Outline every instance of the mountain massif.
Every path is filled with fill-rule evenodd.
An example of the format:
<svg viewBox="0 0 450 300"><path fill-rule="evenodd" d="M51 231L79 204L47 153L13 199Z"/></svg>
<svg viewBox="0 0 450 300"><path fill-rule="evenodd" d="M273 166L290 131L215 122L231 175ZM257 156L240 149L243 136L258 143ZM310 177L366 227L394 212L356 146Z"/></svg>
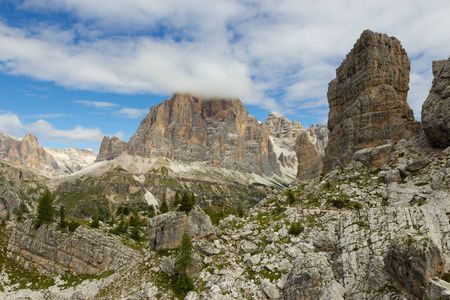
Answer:
<svg viewBox="0 0 450 300"><path fill-rule="evenodd" d="M449 61L433 62L434 79L429 95L422 108L423 123L415 121L407 102L410 66L406 52L396 38L365 30L336 72L336 78L329 83L328 98L330 109L327 129L323 126L305 128L276 113L271 113L263 124L250 115L239 100L204 99L187 94L177 94L152 109L128 142L105 136L95 163L69 175L49 178L34 174L29 168L39 165L30 161L39 156L39 149L29 159L16 153L28 153L33 140L28 134L25 142L14 138L15 150L2 145L19 166L0 160L0 183L5 191L0 199L0 215L4 220L0 228L0 299L183 299L187 300L276 299L397 300L450 299L450 154L448 124ZM36 200L49 185L57 206L64 205L68 211L70 226L61 226L61 218L37 228L30 219ZM11 210L11 203L21 211L24 206L29 212L15 214ZM6 221L8 211L16 219Z"/></svg>

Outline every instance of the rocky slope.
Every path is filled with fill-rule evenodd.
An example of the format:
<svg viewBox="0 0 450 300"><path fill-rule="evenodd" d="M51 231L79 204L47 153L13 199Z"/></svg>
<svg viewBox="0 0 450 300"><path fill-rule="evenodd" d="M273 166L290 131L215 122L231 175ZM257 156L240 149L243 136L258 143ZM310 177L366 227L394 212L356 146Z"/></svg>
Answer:
<svg viewBox="0 0 450 300"><path fill-rule="evenodd" d="M27 169L15 166L7 162L0 159L0 218L6 218L7 215L13 216L13 213L17 214L19 210L25 214L33 212L36 205L37 201L41 196L45 189L48 182L46 178L35 173Z"/></svg>
<svg viewBox="0 0 450 300"><path fill-rule="evenodd" d="M204 99L188 95L175 94L171 98L152 108L128 143L128 153L145 157L161 157L184 162L204 162L213 166L266 175L276 174L281 175L267 126L259 123L255 117L249 115L243 104L237 99L233 100L217 99Z"/></svg>
<svg viewBox="0 0 450 300"><path fill-rule="evenodd" d="M4 133L0 133L0 158L10 162L13 164L26 167L38 172L46 176L58 176L75 172L93 163L96 156L94 152L90 149L82 150L72 147L68 149L54 149L42 147L33 133L29 132L23 139L11 136Z"/></svg>
<svg viewBox="0 0 450 300"><path fill-rule="evenodd" d="M108 138L110 137L105 136L102 141L98 156L95 160L97 162L108 160L111 160L119 156L124 152L127 150L127 143L123 141L116 137Z"/></svg>
<svg viewBox="0 0 450 300"><path fill-rule="evenodd" d="M430 140L435 146L443 148L450 146L450 64L450 58L447 60L437 61L433 61L432 68L434 77L431 89L429 95L423 104L422 109L422 126L424 131Z"/></svg>
<svg viewBox="0 0 450 300"><path fill-rule="evenodd" d="M328 121L329 141L325 156L324 167L325 173L336 169L349 162L354 152L365 148L379 146L390 140L398 140L408 137L419 130L419 126L414 120L413 112L409 107L406 100L409 87L409 80L410 62L406 53L401 44L396 38L366 30L361 35L350 52L336 71L336 79L330 82L327 95L330 108Z"/></svg>

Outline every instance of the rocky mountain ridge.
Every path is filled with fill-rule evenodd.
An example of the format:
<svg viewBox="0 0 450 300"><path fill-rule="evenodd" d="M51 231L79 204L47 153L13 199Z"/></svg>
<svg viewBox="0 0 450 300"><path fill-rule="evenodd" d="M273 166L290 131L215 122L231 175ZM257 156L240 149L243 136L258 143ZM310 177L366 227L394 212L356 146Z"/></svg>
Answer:
<svg viewBox="0 0 450 300"><path fill-rule="evenodd" d="M67 149L54 149L42 147L33 133L28 132L23 139L11 136L4 133L0 133L0 159L6 160L13 164L29 168L45 176L51 177L64 175L73 173L93 163L96 157L95 153L89 149L82 150L74 147Z"/></svg>

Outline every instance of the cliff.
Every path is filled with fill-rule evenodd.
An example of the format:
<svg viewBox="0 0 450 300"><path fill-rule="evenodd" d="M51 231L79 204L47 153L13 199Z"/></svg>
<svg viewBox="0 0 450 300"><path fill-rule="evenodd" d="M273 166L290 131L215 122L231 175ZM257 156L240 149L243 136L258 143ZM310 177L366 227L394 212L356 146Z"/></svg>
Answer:
<svg viewBox="0 0 450 300"><path fill-rule="evenodd" d="M151 108L149 114L144 118L136 132L129 140L127 149L129 154L145 157L163 157L184 162L190 162L199 161L214 166L261 174L281 174L266 123L260 124L255 117L250 116L240 100L212 99L205 99L188 95L175 94L169 99L158 105Z"/></svg>
<svg viewBox="0 0 450 300"><path fill-rule="evenodd" d="M328 118L329 144L325 150L324 171L328 172L344 165L350 161L353 153L364 148L375 147L391 141L396 141L410 136L419 130L419 126L414 120L413 112L409 107L406 100L409 87L410 62L406 52L399 41L395 38L386 35L365 30L355 44L353 48L336 71L336 79L330 82L327 95L330 109Z"/></svg>

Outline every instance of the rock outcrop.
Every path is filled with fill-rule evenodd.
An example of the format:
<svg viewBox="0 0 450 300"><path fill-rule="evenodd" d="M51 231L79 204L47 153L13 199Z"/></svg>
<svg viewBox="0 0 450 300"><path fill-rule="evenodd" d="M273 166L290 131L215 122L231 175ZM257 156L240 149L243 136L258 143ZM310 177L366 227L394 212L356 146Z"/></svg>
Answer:
<svg viewBox="0 0 450 300"><path fill-rule="evenodd" d="M188 213L177 211L173 211L148 219L147 224L147 233L151 247L155 250L162 248L168 248L173 249L179 246L184 232L187 232L191 238L203 238L215 235L214 234L214 230L210 218L198 206L194 206L192 210Z"/></svg>
<svg viewBox="0 0 450 300"><path fill-rule="evenodd" d="M392 140L398 140L405 138L418 131L418 123L414 121L413 111L409 107L406 100L409 87L410 62L406 52L399 41L394 37L389 37L385 34L375 33L369 30L365 30L343 62L336 70L336 79L330 82L327 95L330 109L328 121L329 137L329 144L325 150L324 171L328 172L338 168L350 161L354 152L365 148L378 146Z"/></svg>
<svg viewBox="0 0 450 300"><path fill-rule="evenodd" d="M169 99L158 105L151 108L149 114L144 118L136 132L130 139L128 143L128 154L146 157L163 157L184 162L204 162L210 165L248 172L254 172L260 174L281 174L267 127L264 123L260 124L257 119L249 114L240 100L212 99L205 99L184 94L175 94Z"/></svg>
<svg viewBox="0 0 450 300"><path fill-rule="evenodd" d="M321 162L321 158L315 146L311 142L309 136L307 132L302 132L298 137L295 145L295 149L297 154L298 167L297 178L301 180L311 179L319 177L322 167Z"/></svg>
<svg viewBox="0 0 450 300"><path fill-rule="evenodd" d="M114 136L114 137L110 138L106 136L105 136L102 141L98 156L97 157L95 161L98 162L100 161L111 160L119 156L124 152L127 150L127 143Z"/></svg>
<svg viewBox="0 0 450 300"><path fill-rule="evenodd" d="M445 148L450 146L450 58L447 60L437 61L433 61L432 67L434 78L430 92L422 107L422 128L429 139L436 147Z"/></svg>
<svg viewBox="0 0 450 300"><path fill-rule="evenodd" d="M35 229L31 219L23 223L18 223L14 228L8 243L8 251L19 254L27 260L40 265L48 270L61 273L68 269L79 274L100 274L106 271L116 271L128 265L140 256L138 252L122 244L120 238L105 235L97 230L90 230L80 226L72 233L58 231L56 223L47 224Z"/></svg>
<svg viewBox="0 0 450 300"><path fill-rule="evenodd" d="M407 292L416 296L422 298L427 290L429 279L436 276L441 278L444 273L445 261L441 249L430 239L425 237L420 237L409 235L393 239L384 260L387 269L399 286Z"/></svg>
<svg viewBox="0 0 450 300"><path fill-rule="evenodd" d="M4 133L0 133L0 158L17 165L23 166L34 170L46 176L55 176L73 173L93 163L96 156L92 150L88 149L82 150L72 147L68 149L54 149L42 147L33 133L29 132L23 139L11 136Z"/></svg>

